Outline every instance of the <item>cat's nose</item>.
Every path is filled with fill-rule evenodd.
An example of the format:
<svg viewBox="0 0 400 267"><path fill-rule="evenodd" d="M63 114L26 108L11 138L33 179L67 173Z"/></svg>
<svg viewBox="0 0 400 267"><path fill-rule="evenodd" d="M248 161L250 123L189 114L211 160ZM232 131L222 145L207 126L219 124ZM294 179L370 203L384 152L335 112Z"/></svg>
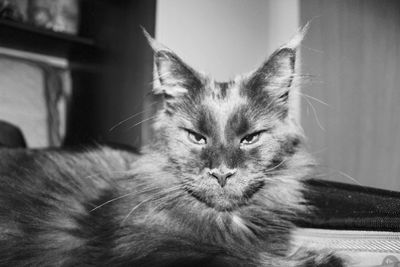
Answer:
<svg viewBox="0 0 400 267"><path fill-rule="evenodd" d="M227 179L233 176L237 171L236 169L232 169L222 168L224 169L214 168L216 169L211 169L209 172L210 175L217 179L217 180L221 187L223 187L226 185Z"/></svg>

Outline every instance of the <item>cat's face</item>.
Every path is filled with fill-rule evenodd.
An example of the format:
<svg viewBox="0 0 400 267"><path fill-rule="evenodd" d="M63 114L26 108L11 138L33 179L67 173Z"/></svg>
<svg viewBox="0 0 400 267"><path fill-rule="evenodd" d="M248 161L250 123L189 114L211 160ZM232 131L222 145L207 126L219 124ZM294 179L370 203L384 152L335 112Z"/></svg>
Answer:
<svg viewBox="0 0 400 267"><path fill-rule="evenodd" d="M162 141L171 165L167 167L173 172L187 193L210 207L220 211L231 210L247 204L264 187L269 186L274 175L285 170L298 149L301 137L300 131L288 117L289 106L288 104L289 90L292 84L294 72L295 50L290 48L283 48L277 51L257 70L250 74L225 83L216 82L192 69L170 50L164 48L155 50L155 58L161 87L156 88L154 92L165 94L165 105L158 117L155 127L157 134Z"/></svg>

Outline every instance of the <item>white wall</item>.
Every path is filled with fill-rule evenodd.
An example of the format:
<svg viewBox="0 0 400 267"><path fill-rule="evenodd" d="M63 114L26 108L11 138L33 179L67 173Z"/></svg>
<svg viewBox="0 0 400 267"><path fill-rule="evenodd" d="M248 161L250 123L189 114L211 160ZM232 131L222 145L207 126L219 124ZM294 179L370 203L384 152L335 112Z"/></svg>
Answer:
<svg viewBox="0 0 400 267"><path fill-rule="evenodd" d="M296 31L299 24L299 9L297 0L203 0L158 0L157 4L156 25L156 38L161 42L173 50L195 68L209 73L218 80L226 80L233 77L237 74L250 71L256 67L272 52L282 44L289 40Z"/></svg>
<svg viewBox="0 0 400 267"><path fill-rule="evenodd" d="M44 94L44 83L42 70L36 66L4 58L0 58L0 119L18 126L22 131L26 139L28 147L45 147L49 145L47 127L47 115L46 104Z"/></svg>

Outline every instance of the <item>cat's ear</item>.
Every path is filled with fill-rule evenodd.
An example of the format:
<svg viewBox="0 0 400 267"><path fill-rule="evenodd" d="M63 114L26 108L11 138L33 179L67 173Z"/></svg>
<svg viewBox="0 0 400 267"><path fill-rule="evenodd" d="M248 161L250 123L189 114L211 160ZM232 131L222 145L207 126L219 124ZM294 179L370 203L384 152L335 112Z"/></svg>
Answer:
<svg viewBox="0 0 400 267"><path fill-rule="evenodd" d="M307 24L287 43L275 51L257 70L250 74L247 84L247 88L250 94L260 95L267 94L274 102L277 107L281 108L282 114L287 114L289 95L289 91L293 84L293 80L295 76L295 71L296 51L308 28L308 24Z"/></svg>
<svg viewBox="0 0 400 267"><path fill-rule="evenodd" d="M275 96L284 97L288 92L293 80L295 69L296 50L291 48L283 47L274 52L267 61L263 63L261 67L256 70L251 76L250 81L254 84L252 90L261 90L269 93Z"/></svg>
<svg viewBox="0 0 400 267"><path fill-rule="evenodd" d="M170 49L159 43L155 40L143 29L144 34L148 41L154 52L154 60L156 73L155 74L158 84L155 84L153 91L156 94L163 94L169 97L175 98L188 93L201 87L202 81L201 75L189 66L178 56L172 51Z"/></svg>

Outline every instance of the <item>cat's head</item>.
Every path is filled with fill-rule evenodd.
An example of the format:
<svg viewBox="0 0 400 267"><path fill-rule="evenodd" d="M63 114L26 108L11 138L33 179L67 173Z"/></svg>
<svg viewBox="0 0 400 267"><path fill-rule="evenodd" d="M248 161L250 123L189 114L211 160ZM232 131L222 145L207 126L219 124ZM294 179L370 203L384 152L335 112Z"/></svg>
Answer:
<svg viewBox="0 0 400 267"><path fill-rule="evenodd" d="M148 37L154 50L156 70L159 84L153 91L164 96L164 107L159 113L154 126L160 148L168 157L169 165L164 167L176 173L177 180L189 194L210 207L220 211L231 210L250 203L259 194L265 194L265 188L273 188L279 179L289 179L293 176L303 176L301 168L310 163L303 158L302 139L302 132L290 115L289 97L294 83L297 41L292 41L277 50L257 69L249 74L240 76L228 82L218 82L192 68L173 52Z"/></svg>

